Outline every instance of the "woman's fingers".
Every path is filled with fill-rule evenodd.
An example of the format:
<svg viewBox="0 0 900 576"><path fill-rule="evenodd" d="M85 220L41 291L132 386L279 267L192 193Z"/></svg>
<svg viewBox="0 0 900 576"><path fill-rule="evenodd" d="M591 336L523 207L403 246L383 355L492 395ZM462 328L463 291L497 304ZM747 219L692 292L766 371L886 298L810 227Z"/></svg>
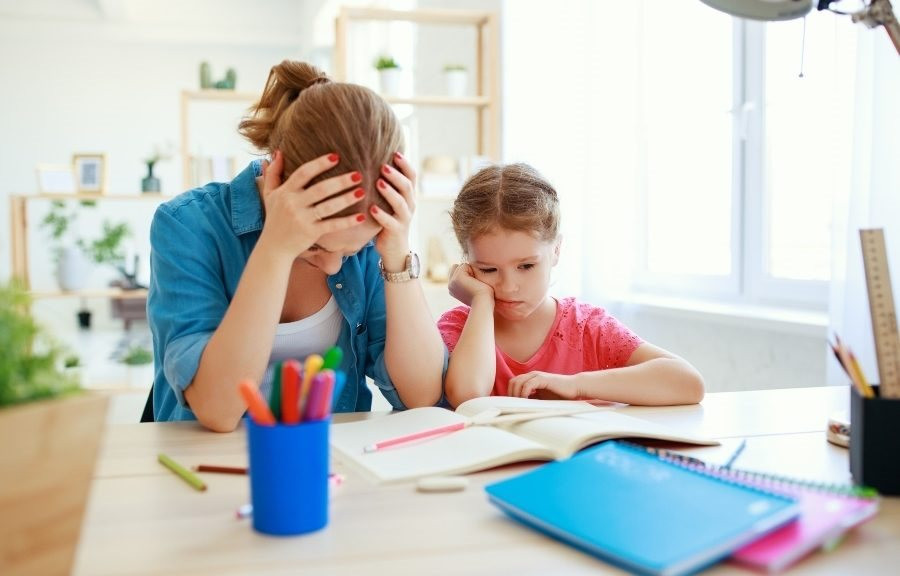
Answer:
<svg viewBox="0 0 900 576"><path fill-rule="evenodd" d="M358 188L333 197L312 206L311 208L316 220L325 220L348 207L361 201L365 195L363 188Z"/></svg>
<svg viewBox="0 0 900 576"><path fill-rule="evenodd" d="M403 171L386 164L382 166L381 171L382 178L388 186L400 194L404 201L410 214L414 212L415 208L415 191L414 186L415 178L415 174L411 166L403 159L404 167ZM396 208L392 202L392 207Z"/></svg>
<svg viewBox="0 0 900 576"><path fill-rule="evenodd" d="M394 220L402 222L409 222L412 217L412 212L407 199L397 190L383 178L379 178L376 182L376 188L381 196L386 200L393 210L393 218L382 211L378 211L385 218L391 218ZM383 225L386 223L379 220Z"/></svg>
<svg viewBox="0 0 900 576"><path fill-rule="evenodd" d="M303 164L292 173L285 182L293 189L301 190L306 188L310 181L319 175L336 166L340 159L337 153L331 153L319 157Z"/></svg>
<svg viewBox="0 0 900 576"><path fill-rule="evenodd" d="M277 149L273 154L273 158L271 162L264 161L263 166L263 191L264 195L278 188L282 184L283 154Z"/></svg>

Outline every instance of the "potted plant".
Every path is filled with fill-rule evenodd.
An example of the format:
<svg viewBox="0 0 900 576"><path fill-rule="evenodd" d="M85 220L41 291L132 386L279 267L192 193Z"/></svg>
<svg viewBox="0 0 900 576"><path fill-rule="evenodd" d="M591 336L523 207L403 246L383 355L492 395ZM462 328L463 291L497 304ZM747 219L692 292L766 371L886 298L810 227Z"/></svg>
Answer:
<svg viewBox="0 0 900 576"><path fill-rule="evenodd" d="M102 223L101 235L93 240L86 240L75 231L79 212L77 207L70 209L64 200L54 200L51 204L51 209L43 220L41 226L48 229L51 239L55 244L53 252L57 265L57 279L62 290L73 291L83 289L90 269L89 262L118 266L125 260L123 240L131 234L130 228L126 222L113 223L107 220ZM82 207L95 207L97 202L90 200L81 200L78 204Z"/></svg>
<svg viewBox="0 0 900 576"><path fill-rule="evenodd" d="M69 574L72 570L82 518L87 500L96 456L106 417L107 396L82 393L75 379L65 372L65 365L73 363L32 318L28 293L17 284L0 285L0 401L0 437L3 443L3 456L0 460L0 502L4 502L4 510L0 517L0 553L4 574Z"/></svg>
<svg viewBox="0 0 900 576"><path fill-rule="evenodd" d="M465 66L461 64L448 64L444 66L443 71L447 95L451 97L460 98L465 96L467 91L467 70Z"/></svg>
<svg viewBox="0 0 900 576"><path fill-rule="evenodd" d="M398 63L392 57L386 56L381 56L375 61L374 66L379 74L380 92L386 96L397 95L399 92L401 76L401 69Z"/></svg>

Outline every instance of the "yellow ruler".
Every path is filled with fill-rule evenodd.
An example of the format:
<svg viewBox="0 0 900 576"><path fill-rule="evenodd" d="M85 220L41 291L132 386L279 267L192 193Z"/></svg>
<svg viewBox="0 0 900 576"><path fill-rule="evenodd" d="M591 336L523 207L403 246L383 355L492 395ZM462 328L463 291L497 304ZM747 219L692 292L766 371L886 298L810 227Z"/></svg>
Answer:
<svg viewBox="0 0 900 576"><path fill-rule="evenodd" d="M883 229L860 229L860 235L869 303L880 381L880 396L888 398L900 398L900 335L898 329Z"/></svg>

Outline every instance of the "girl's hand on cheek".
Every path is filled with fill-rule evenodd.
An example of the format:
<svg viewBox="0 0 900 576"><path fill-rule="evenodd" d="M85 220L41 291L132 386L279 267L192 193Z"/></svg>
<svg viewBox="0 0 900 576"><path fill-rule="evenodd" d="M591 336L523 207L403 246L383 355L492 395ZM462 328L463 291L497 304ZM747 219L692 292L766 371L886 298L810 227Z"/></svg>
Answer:
<svg viewBox="0 0 900 576"><path fill-rule="evenodd" d="M454 264L452 268L448 287L450 294L455 298L464 304L470 306L477 296L482 295L486 301L493 303L494 295L492 287L475 277L475 273L471 265L463 263L464 264Z"/></svg>

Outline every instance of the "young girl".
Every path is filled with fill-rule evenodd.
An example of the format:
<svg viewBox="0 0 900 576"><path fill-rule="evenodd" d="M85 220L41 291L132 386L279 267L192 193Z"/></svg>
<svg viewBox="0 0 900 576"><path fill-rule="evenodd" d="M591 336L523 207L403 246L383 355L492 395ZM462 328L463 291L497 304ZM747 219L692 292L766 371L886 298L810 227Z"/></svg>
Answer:
<svg viewBox="0 0 900 576"><path fill-rule="evenodd" d="M151 225L151 280L148 299L148 317L154 340L155 370L153 405L156 420L196 419L212 431L233 431L246 409L236 388L240 380L250 378L268 388L275 362L323 352L336 344L343 349L346 384L334 410L369 411L372 397L366 385L367 375L396 409L439 403L447 352L430 314L418 277L418 258L409 251L409 227L415 208L414 171L402 153L402 129L390 106L374 92L362 86L331 81L322 71L302 62L285 61L273 67L259 102L240 126L240 131L256 148L272 156L271 164L255 161L229 183L208 183L159 206Z"/></svg>
<svg viewBox="0 0 900 576"><path fill-rule="evenodd" d="M555 299L548 294L552 269L558 262L561 242L559 202L555 189L527 164L488 166L471 177L463 186L450 212L454 230L468 263L453 267L449 287L450 293L465 305L444 313L437 324L451 354L444 392L453 406L475 397L489 395L574 399L595 399L633 404L660 405L697 403L703 398L704 386L700 374L686 361L662 349L645 342L601 308L571 298Z"/></svg>

